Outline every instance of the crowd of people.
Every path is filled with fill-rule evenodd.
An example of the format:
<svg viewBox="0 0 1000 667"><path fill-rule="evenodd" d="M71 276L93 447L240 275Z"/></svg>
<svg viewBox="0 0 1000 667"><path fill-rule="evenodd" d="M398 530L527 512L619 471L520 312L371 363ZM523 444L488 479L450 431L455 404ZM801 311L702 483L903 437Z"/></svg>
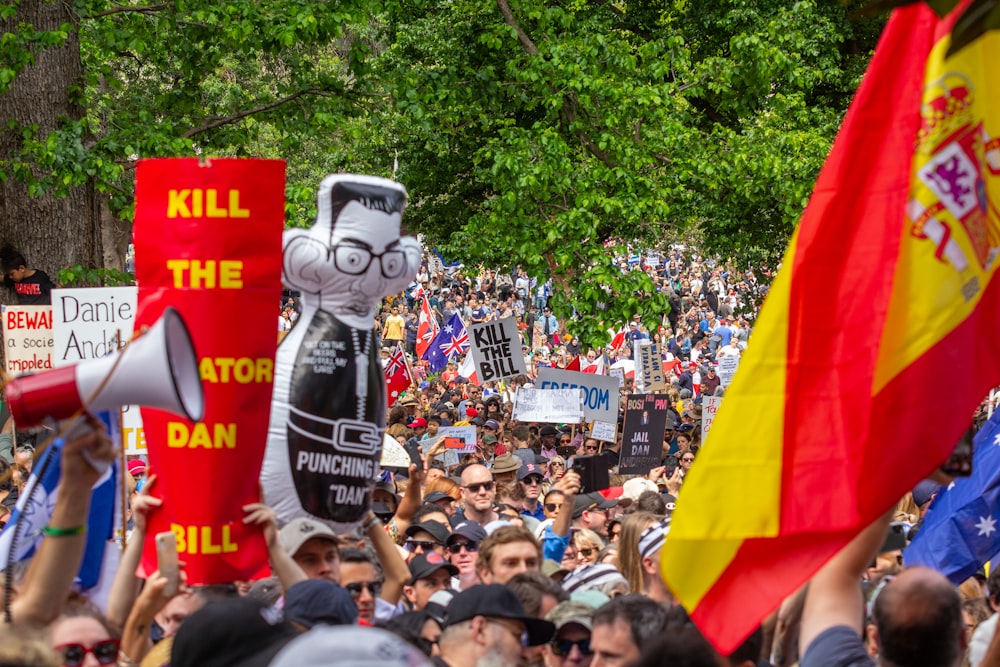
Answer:
<svg viewBox="0 0 1000 667"><path fill-rule="evenodd" d="M458 373L459 357L440 374L421 374L388 412L386 433L415 454L408 466L384 470L371 494L371 509L360 524L345 534L309 517L279 525L275 512L262 502L247 504L243 521L263 531L271 574L267 578L206 586L172 586L165 572L136 575L149 515L164 503L155 497L156 479L139 459L128 464L130 534L107 599L102 605L70 590L83 552L90 490L99 475L92 462L111 461L115 449L94 419L89 433L67 440L60 455L63 472L54 509L36 554L7 569L3 583L5 622L0 627L0 666L188 666L431 665L442 667L532 667L840 665L1000 665L1000 643L992 633L1000 606L1000 572L975 576L957 589L932 570L903 567L901 551L939 487L924 482L821 569L808 587L791 596L736 649L722 656L705 639L663 583L659 559L683 485L701 450L702 398L724 393L715 365L720 357L744 353L762 286L753 274L674 248L655 264L623 255L620 270L647 270L676 305L652 332L638 318L610 333L606 347L585 350L573 335L573 320L559 322L547 308L548 288L520 272L480 271L473 277L428 260L408 293L386 300L376 323L386 351L404 346L415 369L418 314L424 298L442 322L457 312L469 323L514 315L520 324L528 372L501 383L472 383ZM661 460L645 474L625 475L618 468L622 443L593 438L587 424L525 423L513 419L512 401L542 365L601 364L605 369L632 354L632 340L656 340L670 373L668 417L662 439ZM34 462L30 450L15 450L7 428L0 436L0 465L16 470L0 493L16 497ZM440 428L461 425L475 430L475 450L450 457ZM294 327L298 311L295 294L287 294L279 316L279 336ZM582 461L608 469L607 488L586 488ZM622 402L635 388L626 377L619 392Z"/></svg>

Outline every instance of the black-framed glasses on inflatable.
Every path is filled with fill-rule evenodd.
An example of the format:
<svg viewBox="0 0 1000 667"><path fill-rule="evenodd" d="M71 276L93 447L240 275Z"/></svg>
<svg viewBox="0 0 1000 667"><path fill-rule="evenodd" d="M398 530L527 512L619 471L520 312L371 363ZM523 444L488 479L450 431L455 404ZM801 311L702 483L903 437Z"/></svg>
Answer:
<svg viewBox="0 0 1000 667"><path fill-rule="evenodd" d="M398 278L406 271L407 263L405 254L402 250L393 248L380 253L374 253L371 246L363 241L352 239L347 239L336 244L333 249L335 267L340 271L349 275L360 275L365 273L369 268L373 259L378 258L382 275L388 279Z"/></svg>

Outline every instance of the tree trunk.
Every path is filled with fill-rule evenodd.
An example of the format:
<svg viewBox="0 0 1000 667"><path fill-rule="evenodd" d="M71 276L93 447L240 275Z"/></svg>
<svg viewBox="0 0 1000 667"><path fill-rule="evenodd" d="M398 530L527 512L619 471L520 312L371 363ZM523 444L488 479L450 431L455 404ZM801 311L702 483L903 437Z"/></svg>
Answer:
<svg viewBox="0 0 1000 667"><path fill-rule="evenodd" d="M23 137L18 128L12 130L8 127L12 120L19 126L37 126L37 137L42 140L61 125L61 119L77 120L83 117L84 108L71 99L71 86L80 92L84 88L79 38L75 28L62 47L34 48L34 63L19 73L9 89L0 96L0 158L5 178L0 179L0 243L12 245L23 253L30 267L43 269L56 281L58 269L77 264L93 267L105 266L103 246L101 198L91 183L70 189L67 196L59 198L49 195L29 196L27 184L15 181L11 176L9 162L22 147ZM32 24L37 32L54 30L64 23L79 24L71 3L40 0L20 0L15 17L0 23L2 33L14 32L20 24Z"/></svg>

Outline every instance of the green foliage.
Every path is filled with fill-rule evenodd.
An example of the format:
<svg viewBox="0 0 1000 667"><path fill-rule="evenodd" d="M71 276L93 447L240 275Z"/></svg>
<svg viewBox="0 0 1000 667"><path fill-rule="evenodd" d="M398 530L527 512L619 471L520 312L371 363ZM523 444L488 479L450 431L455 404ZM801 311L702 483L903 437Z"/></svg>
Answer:
<svg viewBox="0 0 1000 667"><path fill-rule="evenodd" d="M57 283L63 287L127 286L135 283L135 275L112 269L100 267L85 267L81 265L75 265L71 267L60 269L57 275Z"/></svg>
<svg viewBox="0 0 1000 667"><path fill-rule="evenodd" d="M402 120L394 126L401 149L401 178L415 195L408 219L452 258L490 266L519 266L537 278L553 277L557 315L579 314L572 331L590 344L604 341L606 328L621 323L637 311L652 318L666 311L665 299L642 273L623 273L612 266L612 256L630 248L659 247L684 236L696 234L710 251L745 260L778 257L808 198L814 180L877 37L878 22L849 23L837 1L680 3L658 7L582 2L556 4L530 0L515 4L423 0L393 8L376 69L384 73Z"/></svg>
<svg viewBox="0 0 1000 667"><path fill-rule="evenodd" d="M405 222L448 256L471 264L524 269L533 277L554 279L556 315L578 317L572 329L588 344L604 342L605 330L639 313L652 324L668 305L643 273L622 273L612 262L615 255L696 237L708 251L746 261L773 261L784 247L874 46L882 19L849 22L839 0L725 0L715 3L608 3L602 0L524 1L412 0L408 2L281 0L179 0L147 5L78 0L75 5L85 79L74 91L87 115L48 134L1 119L23 139L1 174L23 182L31 194L59 194L85 182L108 194L118 216L131 216L133 168L138 158L181 155L282 157L288 161L287 224L309 226L315 215L314 192L324 173L349 171L395 177L406 185L412 198ZM32 62L32 48L59 48L64 30L38 35L27 26L0 39L0 86Z"/></svg>

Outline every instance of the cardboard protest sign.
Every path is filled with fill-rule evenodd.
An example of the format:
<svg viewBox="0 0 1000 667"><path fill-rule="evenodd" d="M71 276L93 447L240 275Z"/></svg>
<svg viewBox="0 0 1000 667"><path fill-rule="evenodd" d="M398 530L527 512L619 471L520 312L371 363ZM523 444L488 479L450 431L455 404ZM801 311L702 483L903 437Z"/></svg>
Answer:
<svg viewBox="0 0 1000 667"><path fill-rule="evenodd" d="M642 391L649 393L659 391L663 391L668 387L659 346L654 343L644 345L637 346L642 378Z"/></svg>
<svg viewBox="0 0 1000 667"><path fill-rule="evenodd" d="M590 436L600 441L607 442L615 442L617 431L617 422L612 422L594 421L591 427Z"/></svg>
<svg viewBox="0 0 1000 667"><path fill-rule="evenodd" d="M564 389L579 388L583 394L584 418L589 421L595 420L612 423L617 421L619 389L619 380L613 377L546 367L539 369L536 384L538 389Z"/></svg>
<svg viewBox="0 0 1000 667"><path fill-rule="evenodd" d="M470 351L472 355L479 382L496 381L526 373L527 369L521 349L519 332L515 318L511 316L500 320L469 325L471 344Z"/></svg>
<svg viewBox="0 0 1000 667"><path fill-rule="evenodd" d="M174 532L190 586L254 579L268 559L260 528L243 524L243 505L259 501L258 479L265 450L275 364L275 307L281 295L281 241L284 218L284 165L283 161L182 158L143 160L137 164L134 238L139 298L135 327L154 324L168 305L179 312L192 336L205 396L205 416L198 424L169 413L143 407L142 412L151 471L159 476L152 493L165 499L162 509L150 515L148 536L168 530ZM154 540L146 539L142 565L147 572L157 569Z"/></svg>
<svg viewBox="0 0 1000 667"><path fill-rule="evenodd" d="M616 368L611 367L608 372L609 377L616 378L619 389L620 388L625 386L625 369L621 367Z"/></svg>
<svg viewBox="0 0 1000 667"><path fill-rule="evenodd" d="M705 396L702 400L703 411L702 416L702 442L705 442L710 431L713 422L723 397L711 396Z"/></svg>
<svg viewBox="0 0 1000 667"><path fill-rule="evenodd" d="M623 426L623 442L620 454L619 473L624 474L645 474L654 467L661 465L664 430L669 406L669 399L668 395L644 394L634 394L627 397Z"/></svg>
<svg viewBox="0 0 1000 667"><path fill-rule="evenodd" d="M422 446L422 451L426 452L439 439L443 438L445 442L445 450L442 456L443 463L447 466L454 466L459 464L461 455L467 453L475 453L477 449L476 426L439 427L437 438L433 440L427 439Z"/></svg>
<svg viewBox="0 0 1000 667"><path fill-rule="evenodd" d="M739 357L735 356L728 356L724 357L720 357L717 362L717 373L721 381L721 387L728 387L731 382L736 371L739 365Z"/></svg>
<svg viewBox="0 0 1000 667"><path fill-rule="evenodd" d="M5 370L8 375L12 376L52 369L54 344L52 328L52 310L50 305L3 305L2 312Z"/></svg>
<svg viewBox="0 0 1000 667"><path fill-rule="evenodd" d="M583 418L583 412L581 390L576 388L558 389L537 389L521 387L516 394L513 410L513 418L518 421L552 423L579 423Z"/></svg>
<svg viewBox="0 0 1000 667"><path fill-rule="evenodd" d="M54 352L53 363L58 367L106 356L127 344L132 335L137 307L137 286L91 288L53 289L52 294ZM122 406L121 417L122 445L128 455L146 454L146 445L139 406Z"/></svg>

